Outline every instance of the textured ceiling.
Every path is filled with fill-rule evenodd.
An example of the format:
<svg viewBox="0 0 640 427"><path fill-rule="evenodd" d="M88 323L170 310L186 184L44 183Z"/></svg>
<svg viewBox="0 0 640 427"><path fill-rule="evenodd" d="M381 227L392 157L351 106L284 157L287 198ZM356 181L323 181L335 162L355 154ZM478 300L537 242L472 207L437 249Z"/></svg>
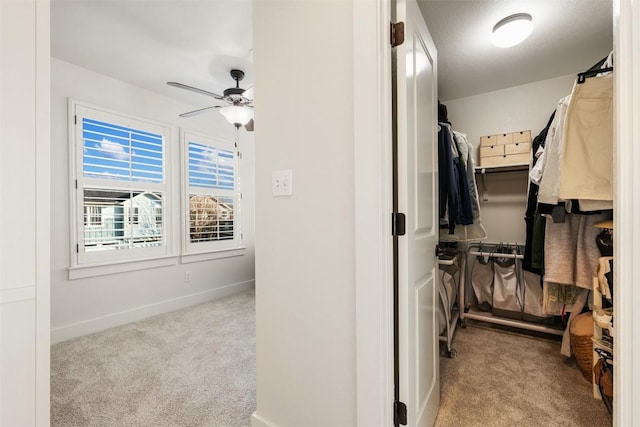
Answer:
<svg viewBox="0 0 640 427"><path fill-rule="evenodd" d="M483 0L469 1L447 0L418 0L421 9L438 51L439 98L444 101L541 80L586 70L612 50L612 0L522 0ZM534 29L532 35L520 45L505 49L494 47L490 40L492 28L500 19L517 12L528 12L533 16Z"/></svg>
<svg viewBox="0 0 640 427"><path fill-rule="evenodd" d="M211 98L166 86L166 81L173 80L217 93L233 85L228 70L241 67L247 75L241 86L246 87L252 84L252 0L52 0L52 56L174 98L197 107L211 105ZM418 0L438 50L440 99L444 101L580 71L590 67L612 49L612 0L484 0L468 1L448 0ZM500 19L515 12L528 12L533 16L534 32L523 44L507 49L496 48L490 44L491 28Z"/></svg>

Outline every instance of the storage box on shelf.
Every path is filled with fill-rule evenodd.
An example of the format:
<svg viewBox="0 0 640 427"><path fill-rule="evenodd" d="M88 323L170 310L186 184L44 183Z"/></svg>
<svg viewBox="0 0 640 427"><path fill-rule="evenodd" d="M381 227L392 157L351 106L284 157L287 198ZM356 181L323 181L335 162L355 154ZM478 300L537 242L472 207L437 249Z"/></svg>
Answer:
<svg viewBox="0 0 640 427"><path fill-rule="evenodd" d="M528 164L530 156L531 144L531 130L499 134L498 135L482 136L480 140L480 167L491 166L513 165Z"/></svg>

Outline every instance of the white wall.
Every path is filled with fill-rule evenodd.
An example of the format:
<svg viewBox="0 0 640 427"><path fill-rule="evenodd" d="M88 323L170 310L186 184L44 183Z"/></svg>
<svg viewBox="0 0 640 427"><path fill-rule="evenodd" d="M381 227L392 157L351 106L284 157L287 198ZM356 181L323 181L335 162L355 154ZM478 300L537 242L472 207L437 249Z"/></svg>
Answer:
<svg viewBox="0 0 640 427"><path fill-rule="evenodd" d="M0 1L0 426L49 426L49 229L49 144L49 60L49 1Z"/></svg>
<svg viewBox="0 0 640 427"><path fill-rule="evenodd" d="M180 119L177 114L194 108L140 88L53 58L52 63L52 154L51 186L52 192L52 293L51 298L52 320L52 338L54 342L113 326L162 312L169 311L253 286L254 272L253 230L254 214L253 136L244 131L240 133L240 148L242 152L243 230L246 249L243 256L192 263L181 264L179 257L174 257L170 266L79 279L69 280L70 252L69 218L68 97L125 113L171 125L172 137L169 147L169 173L173 181L170 189L174 202L170 206L174 252L178 256L180 246L180 199L179 126L214 137L234 140L235 131L220 114L212 113L189 119ZM191 271L191 282L184 282L184 271Z"/></svg>
<svg viewBox="0 0 640 427"><path fill-rule="evenodd" d="M354 213L353 17L351 1L324 2L258 1L254 4L254 21L256 109L256 276L257 352L257 411L253 419L253 426L305 427L356 426L356 387ZM289 197L272 197L271 192L271 172L285 169L293 170L293 195Z"/></svg>
<svg viewBox="0 0 640 427"><path fill-rule="evenodd" d="M467 134L468 139L476 148L474 157L478 162L478 147L481 136L531 129L532 139L544 128L559 99L571 93L576 74L571 74L542 81L443 102L448 107L448 116L454 129ZM487 183L489 200L481 203L481 220L487 230L488 241L493 242L505 241L525 243L525 226L524 219L528 181L527 172L507 172L487 175ZM480 175L476 175L481 197L483 189Z"/></svg>

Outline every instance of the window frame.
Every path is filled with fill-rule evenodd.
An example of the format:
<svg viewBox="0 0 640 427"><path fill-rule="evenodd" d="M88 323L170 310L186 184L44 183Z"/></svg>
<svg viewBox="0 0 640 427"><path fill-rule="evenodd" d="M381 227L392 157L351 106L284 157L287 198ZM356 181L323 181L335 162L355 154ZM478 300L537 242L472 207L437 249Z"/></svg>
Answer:
<svg viewBox="0 0 640 427"><path fill-rule="evenodd" d="M198 261L205 259L212 259L229 256L236 256L242 254L237 251L243 249L242 219L241 158L237 142L227 141L202 134L185 129L181 129L181 187L182 191L181 204L182 217L181 226L183 262ZM232 197L234 205L233 238L224 240L201 242L191 242L191 235L190 195L195 193L201 195ZM214 188L194 187L189 185L189 142L224 150L231 151L234 155L234 188L230 190L222 190Z"/></svg>
<svg viewBox="0 0 640 427"><path fill-rule="evenodd" d="M121 264L164 258L172 255L171 229L172 225L167 214L171 208L171 127L165 124L87 103L69 99L69 132L70 184L70 270L81 268ZM118 190L145 193L160 193L164 224L162 228L162 244L154 247L140 247L103 251L85 251L84 200L84 188L111 190ZM162 164L163 178L161 182L148 182L129 180L118 180L84 176L84 152L83 121L85 117L90 119L161 135L163 139L162 156Z"/></svg>

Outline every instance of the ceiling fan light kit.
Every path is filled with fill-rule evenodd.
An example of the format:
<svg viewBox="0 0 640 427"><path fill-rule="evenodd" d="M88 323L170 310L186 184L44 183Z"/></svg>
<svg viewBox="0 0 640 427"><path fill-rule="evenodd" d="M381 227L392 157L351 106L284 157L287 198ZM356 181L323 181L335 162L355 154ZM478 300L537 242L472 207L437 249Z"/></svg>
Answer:
<svg viewBox="0 0 640 427"><path fill-rule="evenodd" d="M501 20L493 27L492 42L497 47L505 48L514 46L524 41L533 32L533 27L532 16L527 13L518 13L506 17Z"/></svg>
<svg viewBox="0 0 640 427"><path fill-rule="evenodd" d="M246 125L253 120L253 100L247 97L248 91L239 87L239 83L245 76L243 70L233 69L229 71L231 76L236 83L236 86L224 90L222 96L205 90L175 82L167 82L168 85L206 95L225 102L230 105L219 106L221 105L207 107L181 114L180 117L191 117L212 109L217 108L227 121L232 124L237 128L244 126L249 131L253 131L253 125L249 126Z"/></svg>
<svg viewBox="0 0 640 427"><path fill-rule="evenodd" d="M252 119L253 113L251 109L247 107L234 105L231 105L220 108L220 113L225 117L228 122L232 124L238 128L246 124Z"/></svg>

